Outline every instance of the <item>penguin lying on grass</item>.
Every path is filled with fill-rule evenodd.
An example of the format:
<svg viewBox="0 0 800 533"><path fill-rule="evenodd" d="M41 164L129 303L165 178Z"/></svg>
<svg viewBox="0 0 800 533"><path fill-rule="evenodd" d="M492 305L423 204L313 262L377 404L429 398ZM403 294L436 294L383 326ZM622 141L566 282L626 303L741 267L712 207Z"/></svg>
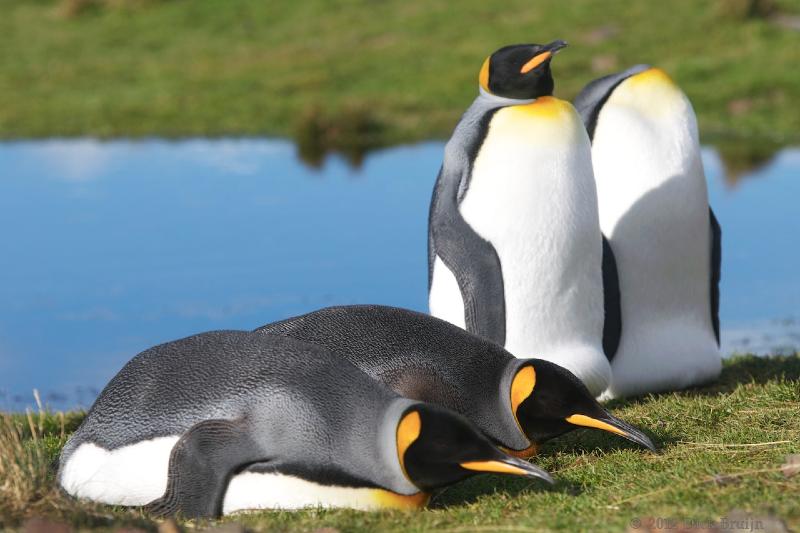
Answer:
<svg viewBox="0 0 800 533"><path fill-rule="evenodd" d="M501 452L463 417L444 408L400 397L342 358L321 347L284 337L237 331L219 331L197 335L151 348L134 357L108 384L63 449L57 481L70 494L108 504L147 505L155 514L181 514L187 517L211 517L246 509L276 508L291 509L309 506L346 507L362 509L415 507L425 505L428 492L482 471L535 477L552 482L547 473L525 461Z"/></svg>
<svg viewBox="0 0 800 533"><path fill-rule="evenodd" d="M281 335L316 344L340 354L375 379L387 385L403 396L444 406L463 414L493 441L510 453L520 456L534 455L538 444L579 427L597 428L619 435L655 451L654 445L647 436L605 410L574 375L559 366L544 360L515 358L501 347L435 317L404 309L374 305L325 308L311 313L264 326L256 331L270 336Z"/></svg>
<svg viewBox="0 0 800 533"><path fill-rule="evenodd" d="M610 257L603 257L604 249L598 218L596 189L592 170L590 141L578 114L569 102L552 97L554 83L550 68L552 57L567 44L557 40L547 45L518 45L503 47L487 58L479 74L479 95L466 111L447 144L431 202L429 221L429 301L430 313L500 345L519 358L538 357L552 361L574 373L596 397L609 385L611 374L608 358L616 347L603 345L604 314L611 324L619 324L613 309L604 310L603 265L614 266Z"/></svg>
<svg viewBox="0 0 800 533"><path fill-rule="evenodd" d="M611 363L612 377L605 398L679 389L718 378L721 369L718 310L721 255L721 231L713 212L709 208L706 182L703 170L695 115L687 97L662 70L643 65L592 82L576 97L575 104L592 139L592 156L597 186L601 229L608 238L617 263L622 326L618 350Z"/></svg>

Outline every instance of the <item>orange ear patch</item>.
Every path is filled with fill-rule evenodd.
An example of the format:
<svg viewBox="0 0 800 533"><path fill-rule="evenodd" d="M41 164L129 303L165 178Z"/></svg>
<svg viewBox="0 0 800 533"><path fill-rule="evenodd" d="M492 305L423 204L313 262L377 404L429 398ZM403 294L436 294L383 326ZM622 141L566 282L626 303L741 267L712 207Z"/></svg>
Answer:
<svg viewBox="0 0 800 533"><path fill-rule="evenodd" d="M510 399L511 403L512 412L516 414L517 409L522 402L529 397L535 387L536 379L536 374L533 366L526 366L517 372L512 382Z"/></svg>
<svg viewBox="0 0 800 533"><path fill-rule="evenodd" d="M421 419L418 411L411 411L405 414L398 425L396 436L398 458L404 473L407 476L404 463L404 455L410 445L419 437L421 430Z"/></svg>
<svg viewBox="0 0 800 533"><path fill-rule="evenodd" d="M488 85L489 83L489 79L490 57L487 57L482 66L479 75L479 84L485 91L490 92Z"/></svg>
<svg viewBox="0 0 800 533"><path fill-rule="evenodd" d="M520 73L523 74L527 73L535 68L548 59L552 56L552 52L546 51L535 56L522 66Z"/></svg>

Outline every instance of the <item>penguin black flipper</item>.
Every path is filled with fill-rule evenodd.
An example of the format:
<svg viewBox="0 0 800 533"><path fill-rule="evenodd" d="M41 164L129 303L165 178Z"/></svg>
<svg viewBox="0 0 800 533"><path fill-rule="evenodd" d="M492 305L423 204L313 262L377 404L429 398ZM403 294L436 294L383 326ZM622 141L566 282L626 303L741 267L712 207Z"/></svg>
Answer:
<svg viewBox="0 0 800 533"><path fill-rule="evenodd" d="M624 71L599 78L587 84L573 101L573 105L581 117L588 133L590 139L593 139L596 126L600 111L616 87L628 78L651 68L649 65L642 64L630 68Z"/></svg>
<svg viewBox="0 0 800 533"><path fill-rule="evenodd" d="M147 511L157 516L176 515L192 518L203 517L208 518L220 516L222 512L223 500L228 483L236 471L249 464L267 459L252 453L259 448L250 436L247 423L242 420L229 420L213 419L197 423L178 440L170 454L167 487L164 495L146 506Z"/></svg>
<svg viewBox="0 0 800 533"><path fill-rule="evenodd" d="M711 266L710 271L711 275L710 286L710 305L712 323L718 347L720 344L720 333L719 312L720 294L719 285L721 277L721 227L712 209L709 207L711 234Z"/></svg>
<svg viewBox="0 0 800 533"><path fill-rule="evenodd" d="M603 243L602 266L605 317L603 333L603 349L608 360L612 361L619 346L622 329L622 318L618 270L614 254L610 244L604 234L602 238Z"/></svg>
<svg viewBox="0 0 800 533"><path fill-rule="evenodd" d="M458 208L458 198L465 170L450 169L443 165L436 182L429 217L429 289L432 283L434 261L437 255L456 278L463 299L466 330L501 345L505 344L505 307L503 277L499 257L492 244L478 235L463 218Z"/></svg>

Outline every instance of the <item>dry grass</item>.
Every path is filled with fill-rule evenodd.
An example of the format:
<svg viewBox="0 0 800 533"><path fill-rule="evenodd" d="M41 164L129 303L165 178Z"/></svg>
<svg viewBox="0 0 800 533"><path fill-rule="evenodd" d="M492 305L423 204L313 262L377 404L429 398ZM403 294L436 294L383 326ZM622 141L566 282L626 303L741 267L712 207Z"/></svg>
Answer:
<svg viewBox="0 0 800 533"><path fill-rule="evenodd" d="M36 399L40 406L38 417L29 411L25 416L0 415L0 516L14 516L23 513L40 502L48 499L54 491L53 485L50 481L50 463L47 453L47 447L43 440L46 414L41 407L39 396L35 393ZM64 413L59 413L60 431L56 438L60 447L66 440Z"/></svg>

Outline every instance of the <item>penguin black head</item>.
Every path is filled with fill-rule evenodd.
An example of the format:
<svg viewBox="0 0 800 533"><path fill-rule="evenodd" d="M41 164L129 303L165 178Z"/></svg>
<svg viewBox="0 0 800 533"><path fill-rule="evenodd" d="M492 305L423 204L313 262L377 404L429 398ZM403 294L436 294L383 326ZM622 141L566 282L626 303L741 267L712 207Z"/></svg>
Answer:
<svg viewBox="0 0 800 533"><path fill-rule="evenodd" d="M504 453L494 445L462 416L440 407L429 404L417 404L406 411L399 422L396 433L398 456L403 470L410 481L419 488L426 492L458 481L480 472L487 472L535 477L553 483L552 478L543 470L526 461Z"/></svg>
<svg viewBox="0 0 800 533"><path fill-rule="evenodd" d="M537 444L580 427L587 427L599 429L622 436L651 450L656 451L654 444L644 433L611 414L595 400L581 381L573 374L564 368L548 361L537 359L530 359L527 364L520 367L512 381L511 392L511 407L522 430L531 441Z"/></svg>
<svg viewBox="0 0 800 533"><path fill-rule="evenodd" d="M498 96L515 99L534 99L539 97L553 95L554 83L550 68L550 62L555 54L567 45L566 41L558 40L545 45L533 44L510 45L499 49L485 60L479 75L479 82L482 89L491 94Z"/></svg>

